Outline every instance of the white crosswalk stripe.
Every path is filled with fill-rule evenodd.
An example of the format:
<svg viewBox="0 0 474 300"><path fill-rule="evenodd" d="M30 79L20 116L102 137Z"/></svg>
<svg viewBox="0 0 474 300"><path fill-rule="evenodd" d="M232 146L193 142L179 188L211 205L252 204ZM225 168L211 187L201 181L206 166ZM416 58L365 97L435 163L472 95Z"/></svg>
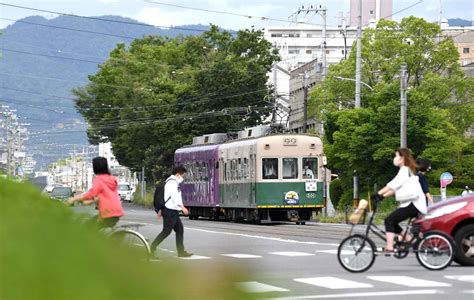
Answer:
<svg viewBox="0 0 474 300"><path fill-rule="evenodd" d="M188 260L198 260L207 259L211 259L211 257L201 256L198 255L194 255L190 257L182 257L179 259Z"/></svg>
<svg viewBox="0 0 474 300"><path fill-rule="evenodd" d="M289 290L287 289L274 286L254 281L250 281L248 282L240 282L235 284L238 288L246 292L251 293L257 293L276 292L288 292Z"/></svg>
<svg viewBox="0 0 474 300"><path fill-rule="evenodd" d="M242 254L236 253L238 254L221 254L221 256L223 256L235 258L260 258L263 256L248 254Z"/></svg>
<svg viewBox="0 0 474 300"><path fill-rule="evenodd" d="M338 250L317 250L314 252L318 253L335 254L339 253L338 252ZM341 254L348 255L355 253L353 252L355 251L343 250L342 249Z"/></svg>
<svg viewBox="0 0 474 300"><path fill-rule="evenodd" d="M289 251L284 251L282 252L270 252L270 254L285 256L292 257L309 256L313 256L316 254L303 252Z"/></svg>
<svg viewBox="0 0 474 300"><path fill-rule="evenodd" d="M446 275L445 278L455 280L466 282L469 282L474 283L474 275Z"/></svg>
<svg viewBox="0 0 474 300"><path fill-rule="evenodd" d="M419 279L414 277L406 276L368 276L367 278L371 279L371 280L389 283L399 285L410 287L451 287L452 285L448 283L441 282L428 280Z"/></svg>
<svg viewBox="0 0 474 300"><path fill-rule="evenodd" d="M365 288L369 288L373 287L373 285L365 283L358 282L334 277L313 277L311 278L302 278L294 279L294 281L331 289L344 289Z"/></svg>

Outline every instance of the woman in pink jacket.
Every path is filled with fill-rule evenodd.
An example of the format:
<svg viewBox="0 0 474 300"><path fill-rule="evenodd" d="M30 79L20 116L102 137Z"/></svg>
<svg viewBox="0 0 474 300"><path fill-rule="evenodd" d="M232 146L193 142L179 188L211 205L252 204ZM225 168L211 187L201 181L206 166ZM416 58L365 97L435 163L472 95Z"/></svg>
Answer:
<svg viewBox="0 0 474 300"><path fill-rule="evenodd" d="M121 203L117 188L118 186L117 179L111 175L108 166L107 159L103 157L97 157L92 160L93 166L93 170L96 176L94 177L91 189L83 195L72 198L67 201L67 204L72 205L77 201L81 201L85 204L88 205L96 202L96 196L98 199L98 205L99 215L93 218L95 219L100 227L114 227L118 221L120 217L124 216L124 212Z"/></svg>

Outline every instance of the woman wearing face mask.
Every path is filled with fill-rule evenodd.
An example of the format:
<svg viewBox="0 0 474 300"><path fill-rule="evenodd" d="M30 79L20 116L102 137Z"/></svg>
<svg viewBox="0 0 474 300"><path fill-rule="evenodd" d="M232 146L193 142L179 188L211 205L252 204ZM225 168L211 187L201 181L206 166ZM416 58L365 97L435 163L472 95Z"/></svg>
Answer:
<svg viewBox="0 0 474 300"><path fill-rule="evenodd" d="M399 225L400 222L407 219L416 217L421 213L426 213L427 210L425 197L420 197L416 200L401 203L400 206L385 219L386 237L387 242L385 251L388 253L393 252L393 242L395 234L402 234L402 229ZM410 176L414 176L416 171L416 164L409 149L401 148L396 151L393 163L396 167L399 167L399 171L395 178L390 181L385 187L378 191L377 195L375 196L376 200L381 200L384 198L394 195L396 190L402 187L409 177ZM411 238L408 235L407 238Z"/></svg>

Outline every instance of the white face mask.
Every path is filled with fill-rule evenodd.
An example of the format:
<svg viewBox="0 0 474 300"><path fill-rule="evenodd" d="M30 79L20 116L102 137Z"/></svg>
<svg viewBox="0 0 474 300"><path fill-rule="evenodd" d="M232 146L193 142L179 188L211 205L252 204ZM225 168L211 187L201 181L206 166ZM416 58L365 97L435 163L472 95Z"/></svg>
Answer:
<svg viewBox="0 0 474 300"><path fill-rule="evenodd" d="M400 158L398 157L394 157L393 160L393 165L397 167L401 166L400 165Z"/></svg>
<svg viewBox="0 0 474 300"><path fill-rule="evenodd" d="M177 181L179 184L183 182L184 180L184 178L180 176L178 178L177 176Z"/></svg>

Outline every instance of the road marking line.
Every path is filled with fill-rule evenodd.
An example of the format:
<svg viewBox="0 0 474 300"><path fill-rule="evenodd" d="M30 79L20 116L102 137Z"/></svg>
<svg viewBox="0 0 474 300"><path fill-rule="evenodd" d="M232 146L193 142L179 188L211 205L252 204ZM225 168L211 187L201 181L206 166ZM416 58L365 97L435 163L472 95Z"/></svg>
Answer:
<svg viewBox="0 0 474 300"><path fill-rule="evenodd" d="M474 275L448 275L443 277L446 277L444 278L455 280L466 282L474 283Z"/></svg>
<svg viewBox="0 0 474 300"><path fill-rule="evenodd" d="M263 257L258 255L244 254L221 254L221 256L231 257L236 258L260 258Z"/></svg>
<svg viewBox="0 0 474 300"><path fill-rule="evenodd" d="M211 259L210 257L195 255L188 257L180 257L180 259L187 260L194 260L207 259Z"/></svg>
<svg viewBox="0 0 474 300"><path fill-rule="evenodd" d="M209 230L194 228L185 227L186 230L198 231L202 232L220 234L227 235L244 237L260 239L264 240L268 240L281 242L298 244L313 245L339 246L339 244L329 243L312 242L306 241L299 241L295 240L272 237L254 235L238 233L226 232L219 231Z"/></svg>
<svg viewBox="0 0 474 300"><path fill-rule="evenodd" d="M465 294L474 294L474 290L463 290L462 293Z"/></svg>
<svg viewBox="0 0 474 300"><path fill-rule="evenodd" d="M174 253L177 251L173 251L165 248L158 247L159 250L170 253Z"/></svg>
<svg viewBox="0 0 474 300"><path fill-rule="evenodd" d="M337 248L336 250L317 250L314 252L320 253L335 254L339 253L338 252ZM354 254L354 251L347 250L343 250L342 249L341 254L345 255L349 255Z"/></svg>
<svg viewBox="0 0 474 300"><path fill-rule="evenodd" d="M371 288L374 286L366 283L362 283L354 281L342 279L334 277L313 277L311 278L302 278L294 279L294 281L321 287L332 289L343 289L364 288Z"/></svg>
<svg viewBox="0 0 474 300"><path fill-rule="evenodd" d="M141 222L132 221L120 220L120 222L125 223L135 224L139 225L150 226L154 226L159 224L153 224L149 223Z"/></svg>
<svg viewBox="0 0 474 300"><path fill-rule="evenodd" d="M247 282L241 282L235 283L236 287L246 292L251 293L258 293L277 292L288 292L289 290L287 289L274 286L257 282L255 281L251 281Z"/></svg>
<svg viewBox="0 0 474 300"><path fill-rule="evenodd" d="M372 297L395 296L418 295L425 295L444 294L444 291L434 290L412 290L410 291L403 291L381 292L375 292L355 293L337 294L319 295L297 296L277 298L271 298L271 300L281 300L302 299L319 299L342 298L353 298Z"/></svg>
<svg viewBox="0 0 474 300"><path fill-rule="evenodd" d="M285 256L292 257L309 256L313 256L316 254L310 253L301 252L291 251L284 251L282 252L270 252L270 254Z"/></svg>
<svg viewBox="0 0 474 300"><path fill-rule="evenodd" d="M452 285L448 283L426 280L416 278L407 276L367 276L369 279L377 281L383 282L411 287L451 287Z"/></svg>

